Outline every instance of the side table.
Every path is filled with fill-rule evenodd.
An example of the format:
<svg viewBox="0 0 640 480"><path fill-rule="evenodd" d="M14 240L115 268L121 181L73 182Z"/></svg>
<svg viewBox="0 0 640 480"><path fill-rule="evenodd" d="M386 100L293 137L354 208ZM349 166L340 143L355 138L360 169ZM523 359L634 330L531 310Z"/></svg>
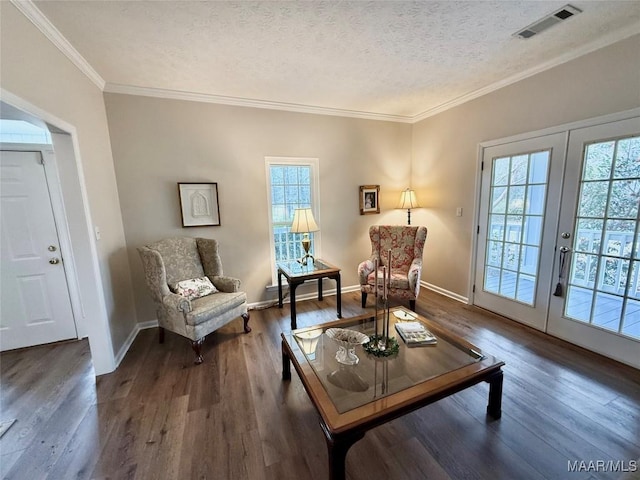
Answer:
<svg viewBox="0 0 640 480"><path fill-rule="evenodd" d="M289 285L291 310L291 329L297 329L296 316L295 292L297 287L306 281L318 279L318 299L320 302L323 298L323 290L322 283L323 277L336 280L337 300L337 317L342 319L341 310L341 284L340 269L323 260L315 259L313 263L310 262L306 265L302 265L296 261L277 262L278 276L278 292L279 308L283 308L283 300L282 277L284 275Z"/></svg>

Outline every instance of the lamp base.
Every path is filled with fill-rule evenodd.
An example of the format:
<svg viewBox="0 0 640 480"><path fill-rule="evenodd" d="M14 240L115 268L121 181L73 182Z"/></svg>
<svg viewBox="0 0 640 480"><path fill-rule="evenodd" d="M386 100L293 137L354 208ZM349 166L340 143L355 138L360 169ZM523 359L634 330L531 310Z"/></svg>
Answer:
<svg viewBox="0 0 640 480"><path fill-rule="evenodd" d="M309 257L313 264L314 258L309 252L311 244L308 233L304 233L303 238L301 242L303 249L305 253L301 258L296 261L306 267Z"/></svg>
<svg viewBox="0 0 640 480"><path fill-rule="evenodd" d="M313 264L315 260L313 255L306 253L304 256L299 259L297 259L297 262L304 266L306 266L308 262L309 259L311 259L311 264Z"/></svg>

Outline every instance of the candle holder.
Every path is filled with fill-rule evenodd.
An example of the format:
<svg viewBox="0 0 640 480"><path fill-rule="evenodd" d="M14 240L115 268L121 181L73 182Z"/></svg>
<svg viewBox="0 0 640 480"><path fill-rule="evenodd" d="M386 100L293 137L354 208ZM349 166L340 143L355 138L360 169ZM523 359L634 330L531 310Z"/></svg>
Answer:
<svg viewBox="0 0 640 480"><path fill-rule="evenodd" d="M388 294L390 288L391 278L391 249L388 252L388 262L386 266L382 266L382 273L383 281L381 287L379 284L379 263L377 257L374 262L375 280L374 284L375 298L374 335L371 335L369 343L363 345L364 350L368 353L377 357L390 357L399 353L399 345L396 337L389 337L390 309ZM379 310L379 302L383 304L381 312ZM382 294L380 296L380 290L382 290Z"/></svg>

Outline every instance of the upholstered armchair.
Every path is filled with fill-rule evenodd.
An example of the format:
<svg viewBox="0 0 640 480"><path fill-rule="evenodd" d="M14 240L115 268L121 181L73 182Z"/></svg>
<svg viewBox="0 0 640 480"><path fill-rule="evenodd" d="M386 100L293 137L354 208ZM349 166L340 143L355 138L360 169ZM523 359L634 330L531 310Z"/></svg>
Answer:
<svg viewBox="0 0 640 480"><path fill-rule="evenodd" d="M159 339L162 344L164 340L164 328L191 340L192 347L196 355L195 364L202 363L201 347L205 336L240 316L244 321L244 333L252 331L248 325L249 317L245 292L239 291L240 280L224 275L217 241L212 239L184 237L167 239L138 248L142 261L147 285L156 304L160 330Z"/></svg>
<svg viewBox="0 0 640 480"><path fill-rule="evenodd" d="M389 258L388 254L391 249L391 278L388 292L389 296L409 300L411 310L415 310L415 302L419 294L423 252L427 231L425 226L370 226L369 233L372 249L370 258L359 264L358 272L362 298L362 309L366 306L367 293L375 293L375 261L378 260L378 272L379 284L382 285L382 266L388 267Z"/></svg>

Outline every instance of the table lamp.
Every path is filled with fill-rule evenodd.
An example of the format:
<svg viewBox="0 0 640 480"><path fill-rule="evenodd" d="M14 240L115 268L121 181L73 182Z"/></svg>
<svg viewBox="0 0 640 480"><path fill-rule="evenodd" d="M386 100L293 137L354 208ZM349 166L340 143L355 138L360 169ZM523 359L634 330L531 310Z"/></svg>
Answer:
<svg viewBox="0 0 640 480"><path fill-rule="evenodd" d="M320 230L314 218L313 213L311 208L299 208L294 211L294 215L290 231L292 233L303 233L302 245L305 255L296 261L305 266L310 257L313 263L314 257L309 253L311 242L309 235L310 232L314 232Z"/></svg>
<svg viewBox="0 0 640 480"><path fill-rule="evenodd" d="M408 188L401 193L400 201L397 209L407 209L408 219L408 225L411 225L410 218L410 210L413 208L420 208L414 191Z"/></svg>

